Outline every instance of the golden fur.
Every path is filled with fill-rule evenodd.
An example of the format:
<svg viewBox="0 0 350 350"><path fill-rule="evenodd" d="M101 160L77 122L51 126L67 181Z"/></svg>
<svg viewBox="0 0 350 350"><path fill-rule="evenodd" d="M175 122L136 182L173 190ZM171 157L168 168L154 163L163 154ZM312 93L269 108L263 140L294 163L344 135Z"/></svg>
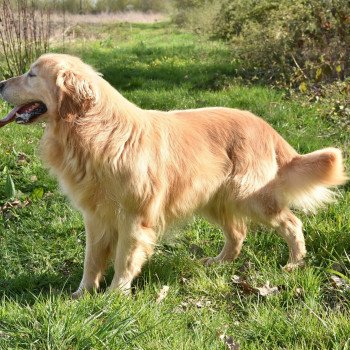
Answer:
<svg viewBox="0 0 350 350"><path fill-rule="evenodd" d="M48 111L41 119L48 121L41 143L41 152L43 159L57 177L63 190L83 215L87 236L84 272L80 286L74 296L78 297L84 289L97 288L109 258L113 259L115 272L111 287L128 290L134 277L138 274L145 260L151 255L157 238L174 221L196 213L221 227L225 236L225 245L218 257L205 259L207 263L234 259L238 256L246 233L246 222L250 220L274 227L287 242L290 253L287 269L301 265L306 252L301 222L288 208L294 205L310 210L331 199L332 193L327 187L341 184L346 180L340 150L329 148L301 156L270 126L260 118L246 111L219 107L165 112L141 109L127 100L90 67L75 57L57 54L47 54L40 57L31 68L37 77L22 76L7 80L2 96L15 105L38 99L46 104Z"/></svg>

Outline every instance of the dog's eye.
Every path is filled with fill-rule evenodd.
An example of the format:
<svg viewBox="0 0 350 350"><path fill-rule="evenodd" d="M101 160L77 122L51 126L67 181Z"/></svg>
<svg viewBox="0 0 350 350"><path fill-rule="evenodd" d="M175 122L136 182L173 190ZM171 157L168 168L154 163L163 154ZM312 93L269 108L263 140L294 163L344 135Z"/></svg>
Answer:
<svg viewBox="0 0 350 350"><path fill-rule="evenodd" d="M35 77L36 75L31 72L28 72L28 76L31 77Z"/></svg>

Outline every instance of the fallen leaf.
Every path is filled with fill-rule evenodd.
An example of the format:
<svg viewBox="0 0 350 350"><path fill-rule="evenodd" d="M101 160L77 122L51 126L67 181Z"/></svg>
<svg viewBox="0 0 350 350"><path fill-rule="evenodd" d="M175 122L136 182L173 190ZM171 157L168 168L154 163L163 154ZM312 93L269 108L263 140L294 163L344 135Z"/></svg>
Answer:
<svg viewBox="0 0 350 350"><path fill-rule="evenodd" d="M203 306L202 302L201 301L197 301L199 302L195 302L197 303L195 304L197 308L202 308Z"/></svg>
<svg viewBox="0 0 350 350"><path fill-rule="evenodd" d="M332 286L335 288L339 289L350 290L350 285L347 281L340 277L335 275L332 275L330 278Z"/></svg>
<svg viewBox="0 0 350 350"><path fill-rule="evenodd" d="M202 302L204 301L197 301L195 304L196 307L198 308L209 307L211 305L211 301L207 300L206 301Z"/></svg>
<svg viewBox="0 0 350 350"><path fill-rule="evenodd" d="M180 283L184 285L188 283L188 279L184 277L181 277L180 279Z"/></svg>
<svg viewBox="0 0 350 350"><path fill-rule="evenodd" d="M5 212L9 210L9 209L16 208L21 208L25 207L31 203L30 200L27 199L22 202L18 199L14 199L16 200L6 202L4 205L0 206L0 212Z"/></svg>
<svg viewBox="0 0 350 350"><path fill-rule="evenodd" d="M169 286L165 285L164 285L159 292L157 297L156 302L158 304L162 302L165 298L167 295L169 290Z"/></svg>
<svg viewBox="0 0 350 350"><path fill-rule="evenodd" d="M267 281L265 285L262 287L258 287L256 288L261 296L266 296L278 293L279 290L277 286L271 287L269 281Z"/></svg>
<svg viewBox="0 0 350 350"><path fill-rule="evenodd" d="M239 344L234 341L232 336L225 335L224 333L218 333L218 336L221 341L225 344L227 349L232 350L239 350L240 348Z"/></svg>
<svg viewBox="0 0 350 350"><path fill-rule="evenodd" d="M203 299L199 300L189 299L191 300L184 301L180 303L181 304L177 306L176 309L177 312L182 312L186 311L190 308L196 307L194 308L201 309L205 308L208 310L212 312L215 312L215 309L211 306L213 306L212 301Z"/></svg>
<svg viewBox="0 0 350 350"><path fill-rule="evenodd" d="M235 275L234 275L232 279L234 283L238 284L241 288L244 293L249 294L254 294L256 293L256 289L252 286L243 278L239 276Z"/></svg>
<svg viewBox="0 0 350 350"><path fill-rule="evenodd" d="M303 289L299 287L298 286L295 290L295 295L299 297L303 295L304 293Z"/></svg>
<svg viewBox="0 0 350 350"><path fill-rule="evenodd" d="M180 305L179 305L175 308L175 312L177 313L181 313L187 311L188 307L188 303L186 302L181 302Z"/></svg>
<svg viewBox="0 0 350 350"><path fill-rule="evenodd" d="M261 287L255 287L250 284L247 280L239 276L235 275L234 275L232 279L233 282L239 285L243 292L247 294L256 294L265 297L274 294L278 293L280 291L278 286L270 286L270 282L268 281Z"/></svg>
<svg viewBox="0 0 350 350"><path fill-rule="evenodd" d="M28 162L29 162L30 159L25 153L19 152L17 158L17 163L20 164L24 164Z"/></svg>

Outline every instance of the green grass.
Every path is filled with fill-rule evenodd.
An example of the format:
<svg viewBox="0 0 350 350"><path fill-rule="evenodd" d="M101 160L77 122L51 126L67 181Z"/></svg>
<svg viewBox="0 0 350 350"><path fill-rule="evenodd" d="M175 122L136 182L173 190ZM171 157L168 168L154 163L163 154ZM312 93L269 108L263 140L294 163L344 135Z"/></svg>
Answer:
<svg viewBox="0 0 350 350"><path fill-rule="evenodd" d="M0 349L185 349L224 349L229 347L218 337L221 332L230 336L244 349L350 349L350 291L344 287L335 288L330 279L333 268L349 278L350 272L350 194L349 184L340 190L339 201L314 216L299 215L303 220L308 252L307 267L291 273L282 272L281 267L287 260L287 246L276 234L264 228L251 228L239 259L235 263L203 267L197 258L216 255L222 244L222 232L198 217L184 228L177 229L176 237L161 243L134 283L135 295L131 297L105 293L89 295L78 301L71 301L70 293L79 283L82 273L84 250L84 228L80 214L72 209L38 158L37 147L42 131L41 125L26 127L12 124L0 130L0 206L12 202L6 180L10 175L23 204L28 196L32 201L24 206L4 209L0 218ZM282 91L276 91L264 86L247 85L236 76L237 62L232 61L229 49L223 44L176 29L166 22L150 25L110 25L99 28L102 39L91 42L79 41L65 51L76 54L92 65L125 96L143 108L176 109L218 105L249 109L267 120L297 149L303 153L331 145L349 150L349 134L321 116L327 105L311 105L287 99ZM279 293L266 297L244 293L239 285L232 282L232 275L245 276L252 286L263 286L268 280L272 286L279 286ZM164 284L170 287L168 295L161 304L156 303L158 293ZM4 115L8 107L1 103L0 113ZM111 269L106 276L106 286L112 277Z"/></svg>

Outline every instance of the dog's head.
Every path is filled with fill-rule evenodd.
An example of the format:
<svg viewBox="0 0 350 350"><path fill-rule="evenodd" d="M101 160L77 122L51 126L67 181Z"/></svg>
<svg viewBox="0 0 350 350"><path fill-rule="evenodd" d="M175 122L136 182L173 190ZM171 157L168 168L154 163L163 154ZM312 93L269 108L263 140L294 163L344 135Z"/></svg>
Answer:
<svg viewBox="0 0 350 350"><path fill-rule="evenodd" d="M31 67L29 71L23 75L0 82L0 94L3 99L16 107L2 120L0 120L0 127L14 120L18 123L23 124L53 119L62 118L68 121L73 121L78 116L86 114L95 103L97 98L96 83L98 76L91 67L83 63L79 58L67 55L59 54L45 54L40 57Z"/></svg>

